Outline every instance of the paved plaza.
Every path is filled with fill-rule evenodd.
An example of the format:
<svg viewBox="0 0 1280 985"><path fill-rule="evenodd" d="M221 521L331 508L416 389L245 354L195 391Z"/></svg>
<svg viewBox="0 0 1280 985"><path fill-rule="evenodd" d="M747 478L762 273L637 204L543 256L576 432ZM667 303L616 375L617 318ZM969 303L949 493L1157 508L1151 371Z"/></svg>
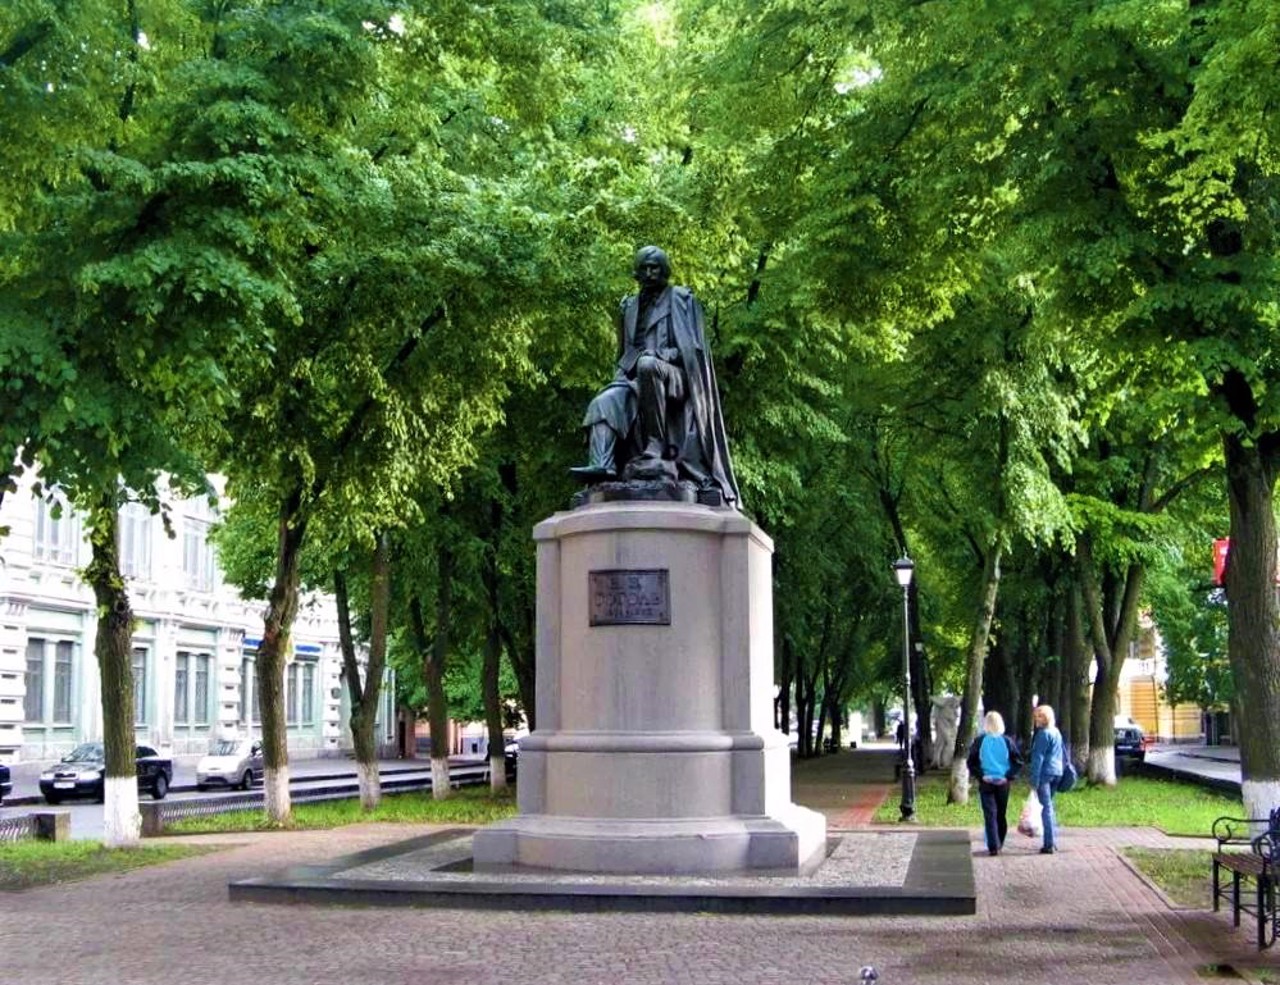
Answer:
<svg viewBox="0 0 1280 985"><path fill-rule="evenodd" d="M208 855L110 877L0 896L0 961L4 982L151 985L249 982L318 985L644 985L666 983L697 985L843 985L857 982L859 966L874 964L884 985L1008 983L1151 985L1204 984L1203 970L1212 965L1280 970L1280 953L1256 951L1250 929L1233 930L1227 915L1172 907L1122 861L1116 849L1127 844L1188 847L1200 844L1147 829L1067 829L1058 856L1038 855L1038 843L1014 838L1000 857L990 858L982 847L976 802L970 834L978 913L962 917L770 916L697 913L602 913L390 909L230 902L228 884L294 865L314 864L419 836L421 828L362 824L338 831L203 837L226 847ZM858 830L884 796L895 796L886 753L843 752L796 768L795 800L823 811L833 829Z"/></svg>

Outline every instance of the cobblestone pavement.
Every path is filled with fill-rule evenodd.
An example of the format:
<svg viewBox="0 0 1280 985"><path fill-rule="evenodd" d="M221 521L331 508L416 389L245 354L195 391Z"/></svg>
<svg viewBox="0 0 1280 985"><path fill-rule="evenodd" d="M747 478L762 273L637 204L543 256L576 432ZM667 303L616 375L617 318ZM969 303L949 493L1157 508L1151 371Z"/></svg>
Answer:
<svg viewBox="0 0 1280 985"><path fill-rule="evenodd" d="M976 916L940 918L759 917L700 914L584 914L330 908L229 903L227 883L297 863L313 863L423 833L419 827L360 825L335 831L204 838L228 846L214 853L140 871L0 896L0 978L9 983L99 985L202 985L208 983L339 985L657 985L843 985L857 982L860 965L875 964L883 985L1017 983L1116 985L1204 985L1195 970L1212 963L1277 967L1277 956L1258 956L1247 929L1233 930L1226 914L1170 908L1116 853L1119 845L1188 845L1149 829L1068 829L1057 856L1040 856L1030 840L1012 841L1000 858L986 856L977 827L971 831L979 903ZM831 782L823 808L832 819L866 803L866 791L838 792ZM824 798L798 781L796 799L807 803Z"/></svg>

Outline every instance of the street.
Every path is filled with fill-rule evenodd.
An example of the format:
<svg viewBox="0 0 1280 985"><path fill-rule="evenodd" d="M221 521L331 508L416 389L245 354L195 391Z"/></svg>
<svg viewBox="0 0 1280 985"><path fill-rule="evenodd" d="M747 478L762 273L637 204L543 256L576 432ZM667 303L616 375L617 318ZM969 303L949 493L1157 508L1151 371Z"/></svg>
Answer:
<svg viewBox="0 0 1280 985"><path fill-rule="evenodd" d="M52 808L40 796L38 786L39 768L32 764L14 768L14 792L0 808L0 819L28 814L34 810L64 810L70 812L72 838L77 839L101 839L103 832L103 805L90 800L67 800ZM358 790L354 760L314 757L289 763L292 796L322 793L333 797L354 796ZM429 790L431 786L430 762L424 759L415 761L387 760L378 763L384 793L408 790ZM195 765L199 757L188 757L174 763L174 784L166 800L207 800L239 798L243 796L239 791L221 790L199 791L195 790ZM484 782L488 774L487 760L457 757L450 760L451 780L468 785ZM141 793L140 802L151 801L150 794ZM261 785L255 785L255 790L261 796Z"/></svg>

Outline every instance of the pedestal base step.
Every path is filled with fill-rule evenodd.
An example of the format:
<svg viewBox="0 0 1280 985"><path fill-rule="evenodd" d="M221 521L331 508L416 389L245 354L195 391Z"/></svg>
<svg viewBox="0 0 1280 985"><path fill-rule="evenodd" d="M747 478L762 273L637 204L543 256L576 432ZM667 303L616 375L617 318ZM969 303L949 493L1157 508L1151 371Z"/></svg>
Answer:
<svg viewBox="0 0 1280 985"><path fill-rule="evenodd" d="M764 870L799 874L822 861L826 843L825 818L816 812L793 805L784 815L774 816L665 820L626 820L573 818L545 815L523 815L478 831L474 837L473 854L476 870L521 866L568 871L644 874L689 874Z"/></svg>

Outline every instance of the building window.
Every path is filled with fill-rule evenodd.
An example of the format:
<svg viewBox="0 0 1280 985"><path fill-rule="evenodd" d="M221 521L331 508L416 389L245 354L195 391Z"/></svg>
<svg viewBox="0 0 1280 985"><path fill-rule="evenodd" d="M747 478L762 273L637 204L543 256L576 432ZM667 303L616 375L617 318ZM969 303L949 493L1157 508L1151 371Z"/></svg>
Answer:
<svg viewBox="0 0 1280 985"><path fill-rule="evenodd" d="M138 503L128 503L119 512L118 544L121 573L126 576L146 580L151 578L151 549L152 515L146 507Z"/></svg>
<svg viewBox="0 0 1280 985"><path fill-rule="evenodd" d="M75 564L79 539L79 522L65 500L59 496L52 500L40 499L36 501L36 530L34 548L34 558L60 564Z"/></svg>
<svg viewBox="0 0 1280 985"><path fill-rule="evenodd" d="M53 722L62 724L71 723L73 669L73 645L71 641L64 640L56 642L54 669L53 696Z"/></svg>
<svg viewBox="0 0 1280 985"><path fill-rule="evenodd" d="M315 681L315 665L310 662L302 664L301 716L303 724L309 725L314 723L315 719L314 685Z"/></svg>
<svg viewBox="0 0 1280 985"><path fill-rule="evenodd" d="M74 675L74 642L69 640L50 641L44 638L34 637L27 642L24 708L24 721L33 724L70 724L72 720L72 694ZM46 694L52 695L51 707L46 709Z"/></svg>
<svg viewBox="0 0 1280 985"><path fill-rule="evenodd" d="M382 721L385 736L388 741L394 739L396 718L395 705L395 693L394 678L389 674L385 674L383 682L382 695L383 710Z"/></svg>
<svg viewBox="0 0 1280 985"><path fill-rule="evenodd" d="M197 654L195 658L194 679L195 683L193 717L194 722L199 725L208 725L210 716L209 711L210 673L211 656L207 654Z"/></svg>
<svg viewBox="0 0 1280 985"><path fill-rule="evenodd" d="M260 702L256 679L256 665L255 658L250 656L242 657L241 672L240 717L245 725L261 722Z"/></svg>
<svg viewBox="0 0 1280 985"><path fill-rule="evenodd" d="M183 562L184 580L187 587L197 591L212 591L214 587L214 577L216 561L212 546L208 540L209 522L203 519L188 517L183 522Z"/></svg>
<svg viewBox="0 0 1280 985"><path fill-rule="evenodd" d="M210 655L178 651L175 662L175 683L174 714L175 724L182 725L190 724L205 725L209 724L209 693Z"/></svg>
<svg viewBox="0 0 1280 985"><path fill-rule="evenodd" d="M315 720L315 704L314 697L316 664L314 660L297 659L286 667L285 685L286 689L286 716L288 724L313 724Z"/></svg>
<svg viewBox="0 0 1280 985"><path fill-rule="evenodd" d="M175 664L174 719L176 724L185 724L189 721L188 714L189 691L188 682L188 672L190 653L180 652L176 655Z"/></svg>
<svg viewBox="0 0 1280 985"><path fill-rule="evenodd" d="M286 668L286 718L288 724L298 724L299 696L301 680L301 664L295 661Z"/></svg>
<svg viewBox="0 0 1280 985"><path fill-rule="evenodd" d="M135 647L132 652L132 664L135 724L145 725L147 721L147 675L149 654L146 647Z"/></svg>
<svg viewBox="0 0 1280 985"><path fill-rule="evenodd" d="M33 638L27 642L24 708L24 718L27 723L41 723L44 719L44 669L45 665L44 648L45 640Z"/></svg>
<svg viewBox="0 0 1280 985"><path fill-rule="evenodd" d="M243 658L241 662L239 706L239 721L246 725L251 722L249 700L251 695L254 664L250 658Z"/></svg>

